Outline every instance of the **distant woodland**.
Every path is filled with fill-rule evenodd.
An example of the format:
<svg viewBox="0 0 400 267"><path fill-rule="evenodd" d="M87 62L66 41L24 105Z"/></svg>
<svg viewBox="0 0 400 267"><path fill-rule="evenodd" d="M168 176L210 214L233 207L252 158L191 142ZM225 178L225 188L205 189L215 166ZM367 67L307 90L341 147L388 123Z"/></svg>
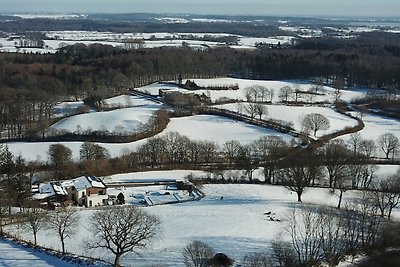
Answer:
<svg viewBox="0 0 400 267"><path fill-rule="evenodd" d="M349 39L325 38L303 40L290 47L261 47L255 51L230 49L226 47L215 48L202 51L185 48L167 48L127 50L104 45L90 45L78 44L61 48L55 55L0 53L0 126L7 129L7 138L30 136L44 130L50 122L50 111L57 101L68 99L84 99L92 104L101 99L131 88L161 80L178 80L178 78L205 78L221 76L255 79L272 79L281 80L286 79L321 80L327 84L340 80L346 87L362 87L384 89L395 93L400 85L400 36L395 34L374 32L361 34L358 38Z"/></svg>

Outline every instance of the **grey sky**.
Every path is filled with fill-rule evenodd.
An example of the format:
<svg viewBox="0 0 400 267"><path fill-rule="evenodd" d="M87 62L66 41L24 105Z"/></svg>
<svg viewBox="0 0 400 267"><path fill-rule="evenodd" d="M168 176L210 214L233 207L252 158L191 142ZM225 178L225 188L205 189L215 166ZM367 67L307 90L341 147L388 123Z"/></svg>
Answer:
<svg viewBox="0 0 400 267"><path fill-rule="evenodd" d="M65 13L69 12L88 13L102 12L103 13L134 13L138 12L155 13L180 13L203 14L222 14L233 15L237 14L252 15L295 15L300 16L305 15L318 16L376 16L380 17L387 16L400 16L400 0L281 0L203 0L199 1L191 0L83 0L0 0L0 12L50 12Z"/></svg>

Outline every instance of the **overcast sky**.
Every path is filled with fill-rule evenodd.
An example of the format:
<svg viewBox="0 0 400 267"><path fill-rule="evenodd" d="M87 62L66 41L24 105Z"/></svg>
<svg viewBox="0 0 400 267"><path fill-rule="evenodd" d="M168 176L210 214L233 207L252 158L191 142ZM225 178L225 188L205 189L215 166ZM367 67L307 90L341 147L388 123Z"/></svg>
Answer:
<svg viewBox="0 0 400 267"><path fill-rule="evenodd" d="M191 0L0 0L0 12L45 12L68 13L72 12L83 13L135 13L139 12L152 13L176 13L238 15L276 15L317 16L375 16L380 17L391 16L400 17L400 0L274 0L203 0L199 1Z"/></svg>

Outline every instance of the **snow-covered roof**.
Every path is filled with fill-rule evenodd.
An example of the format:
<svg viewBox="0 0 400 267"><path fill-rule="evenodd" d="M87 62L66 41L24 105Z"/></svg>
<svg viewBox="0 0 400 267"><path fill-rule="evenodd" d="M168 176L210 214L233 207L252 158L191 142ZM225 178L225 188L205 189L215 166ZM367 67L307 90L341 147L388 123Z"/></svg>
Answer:
<svg viewBox="0 0 400 267"><path fill-rule="evenodd" d="M63 181L62 184L65 187L70 187L74 186L78 192L85 189L94 187L95 188L105 188L105 186L103 182L98 178L94 176L81 176L71 180Z"/></svg>
<svg viewBox="0 0 400 267"><path fill-rule="evenodd" d="M50 197L54 195L68 195L68 193L66 189L58 182L47 182L49 183L41 184L40 185L38 189L38 194L34 194L33 197L35 199L44 199Z"/></svg>

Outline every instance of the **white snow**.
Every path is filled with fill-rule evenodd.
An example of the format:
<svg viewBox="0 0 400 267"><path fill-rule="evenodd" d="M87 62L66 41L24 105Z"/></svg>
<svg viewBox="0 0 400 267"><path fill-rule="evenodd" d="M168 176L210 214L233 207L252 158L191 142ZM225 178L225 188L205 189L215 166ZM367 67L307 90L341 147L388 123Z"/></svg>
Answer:
<svg viewBox="0 0 400 267"><path fill-rule="evenodd" d="M76 264L63 261L53 256L51 256L37 250L31 248L27 248L4 239L0 237L0 266L27 267L33 266L38 267L71 267L76 266Z"/></svg>
<svg viewBox="0 0 400 267"><path fill-rule="evenodd" d="M189 79L200 86L206 87L211 86L225 86L238 84L240 90L200 90L190 91L197 94L205 94L210 96L213 102L214 101L221 99L245 100L245 88L256 85L264 86L274 92L273 97L273 101L274 103L279 101L279 89L285 86L289 86L293 89L296 87L303 91L309 91L312 85L312 83L296 81L277 81L257 80L253 80L229 78L215 78L213 79ZM154 95L158 95L160 89L178 90L184 93L188 91L173 85L160 83L155 83L137 89ZM313 102L323 102L334 103L334 93L335 89L324 85L321 95L313 97ZM366 90L357 89L359 90L342 90L340 98L345 101L350 101L357 98L361 98L366 95ZM310 102L306 99L298 99L303 101Z"/></svg>
<svg viewBox="0 0 400 267"><path fill-rule="evenodd" d="M299 205L295 194L280 186L262 185L246 185L222 184L220 185L206 185L203 189L207 197L199 201L169 205L146 207L146 211L157 216L161 222L161 234L159 238L153 241L152 245L145 250L141 250L139 255L135 254L130 254L123 258L123 266L137 266L142 267L160 264L164 266L183 266L181 254L184 247L193 240L201 240L213 247L216 251L225 253L237 260L242 259L247 253L267 251L270 247L271 241L282 232L288 209L292 206ZM89 253L81 249L84 241L91 237L86 228L90 225L88 218L93 211L82 209L80 212L82 224L76 235L71 239L67 240L67 250L76 253ZM316 203L325 205L336 206L338 199L337 194L332 194L329 189L309 188L302 197L305 203ZM38 242L54 248L59 248L59 242L55 236L46 231L39 233ZM359 195L354 191L349 191L344 194L344 203L352 201ZM99 256L108 260L112 260L112 256L109 252L99 251L89 254L93 256ZM269 217L263 214L270 211L274 217L284 222L271 221ZM19 232L18 234L28 239L32 238L30 234ZM394 215L397 219L400 210L396 208ZM133 189L145 191L147 187ZM160 172L153 175L160 178ZM116 180L120 179L115 175ZM283 238L287 238L284 233Z"/></svg>
<svg viewBox="0 0 400 267"><path fill-rule="evenodd" d="M203 171L193 170L174 170L173 172L169 171L151 171L143 172L129 173L112 175L107 177L103 177L103 182L108 183L129 182L133 181L162 179L185 180L185 177L190 174L191 174L197 177L207 175Z"/></svg>
<svg viewBox="0 0 400 267"><path fill-rule="evenodd" d="M102 112L87 113L69 117L61 120L50 127L50 131L55 130L61 131L62 130L70 132L95 131L107 131L111 132L119 129L128 132L134 132L147 123L152 116L160 107L160 105L148 105L144 106L141 106Z"/></svg>
<svg viewBox="0 0 400 267"><path fill-rule="evenodd" d="M111 108L134 107L136 106L155 105L155 102L145 99L141 97L129 95L119 95L114 97L106 99L105 99L101 102Z"/></svg>
<svg viewBox="0 0 400 267"><path fill-rule="evenodd" d="M288 135L280 133L276 131L248 124L223 117L210 115L196 115L191 117L175 118L169 123L165 131L160 134L163 135L169 132L177 132L188 137L193 140L206 140L213 141L220 145L224 144L226 141L235 140L239 141L242 144L247 144L263 136L270 135L283 137L287 142L293 138Z"/></svg>
<svg viewBox="0 0 400 267"><path fill-rule="evenodd" d="M160 105L138 97L122 95L103 101L110 107L128 107L122 109L105 112L95 112L68 117L50 128L65 130L72 132L87 130L105 130L110 131L119 130L134 131L143 125ZM287 135L283 135L274 131L250 125L221 117L203 115L181 118L172 118L168 126L159 136L164 135L169 132L178 132L194 140L204 140L213 141L220 145L231 140L237 140L244 144L248 143L265 135L281 135L288 141L292 138ZM228 78L218 78L214 79L195 79L196 83L202 86L218 86L239 84L239 90L222 91L215 91L199 90L194 92L209 94L214 101L221 97L236 99L245 99L244 87L255 85L263 85L274 91L274 104L278 101L278 90L285 85L293 86L298 85L301 89L308 90L311 85L306 83L279 81L270 81L248 80ZM300 129L300 117L310 112L317 112L328 116L331 122L331 128L326 132L331 132L336 129L342 129L347 126L353 126L355 121L335 112L327 107L292 107L270 105L268 118L278 119L284 121L293 122L295 129ZM47 154L49 146L54 143L14 143L8 143L11 152L15 155L21 155L27 160L47 161ZM366 121L366 128L361 132L365 136L370 136L377 138L377 131L384 132L389 131L399 133L398 121L391 120ZM133 151L147 140L141 140L136 142L119 144L99 143L106 148L112 157L118 156L129 151ZM174 85L162 83L155 83L137 89L157 96L160 89L176 90L184 92L189 92ZM83 142L60 142L72 150L73 159L78 160L80 147ZM353 91L343 91L342 98L349 100L356 97L361 97L365 94L365 90L357 90ZM325 95L320 97L319 101L324 101L333 102L333 88L324 87ZM82 102L60 104L56 110L69 110L81 106ZM324 134L322 130L319 134ZM226 106L231 109L230 105Z"/></svg>
<svg viewBox="0 0 400 267"><path fill-rule="evenodd" d="M66 102L62 102L55 106L52 111L54 116L57 117L61 117L70 115L77 111L80 108L84 107L86 105L82 102L84 101L64 101Z"/></svg>
<svg viewBox="0 0 400 267"><path fill-rule="evenodd" d="M177 132L188 137L193 140L204 140L213 141L220 145L224 144L226 141L237 140L243 144L246 144L263 136L268 135L277 135L281 136L288 141L292 139L291 136L279 133L273 130L271 130L222 117L209 115L199 115L195 116L178 118L172 118L166 129L157 136L163 136L169 132ZM48 158L48 150L50 145L55 144L61 144L66 146L72 150L72 157L75 161L79 159L79 151L83 142L13 142L8 144L10 151L15 155L22 155L26 160L31 161L37 160L46 162ZM127 151L132 151L136 150L138 146L147 141L144 139L136 142L126 143L97 143L107 149L112 157L116 157ZM93 114L92 113L70 117L66 121L69 125L62 129L76 130L78 125L84 125L81 119L77 121L73 117L83 118L80 116ZM93 121L89 120L84 120L95 125L105 125L105 129L112 129L112 125L116 123L111 121L110 124L105 124L105 120L96 113L94 113ZM134 115L128 125L135 124ZM68 123L71 119L74 123Z"/></svg>
<svg viewBox="0 0 400 267"><path fill-rule="evenodd" d="M356 120L339 113L328 107L302 106L271 105L263 105L267 108L268 114L262 118L265 119L271 119L280 120L285 122L289 122L293 123L293 128L298 132L302 131L302 121L305 115L313 113L317 113L322 114L328 118L330 123L330 127L328 130L318 131L316 135L320 136L338 131L348 127L356 126L357 122ZM225 109L236 112L240 109L237 103L228 104L216 106L219 108ZM242 102L242 110L247 104L243 103ZM243 109L240 113L244 113Z"/></svg>

